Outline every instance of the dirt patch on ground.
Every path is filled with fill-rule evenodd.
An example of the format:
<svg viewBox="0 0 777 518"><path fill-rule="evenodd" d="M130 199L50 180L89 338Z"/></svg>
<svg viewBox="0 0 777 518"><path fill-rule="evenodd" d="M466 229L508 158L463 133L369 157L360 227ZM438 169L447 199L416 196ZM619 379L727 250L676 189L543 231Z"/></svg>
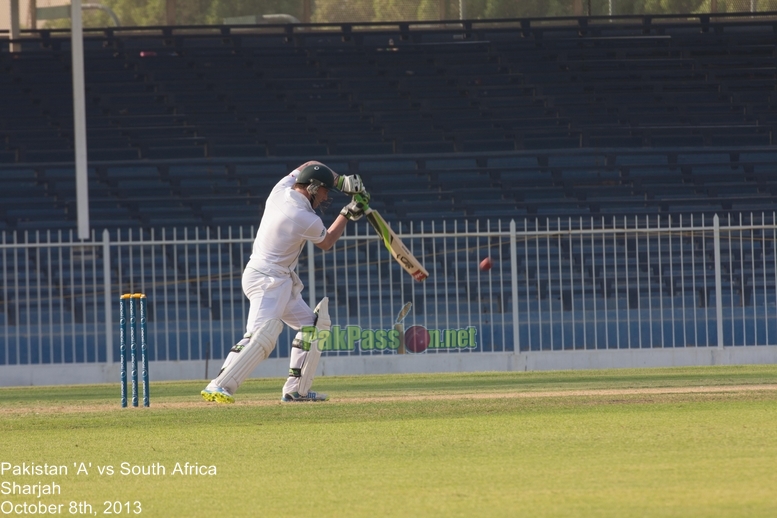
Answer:
<svg viewBox="0 0 777 518"><path fill-rule="evenodd" d="M363 397L333 396L329 404L354 404L398 402L428 400L481 399L512 399L586 397L611 397L686 394L722 394L777 391L777 384L761 384L757 385L746 385L636 388L534 391L470 392L414 395L404 394L391 394ZM100 404L89 404L79 403L56 405L34 403L24 406L18 404L0 405L0 416L37 416L61 414L123 411L118 405L104 403ZM226 406L202 401L198 396L193 396L191 400L152 402L150 409L128 409L132 411L153 411L159 409L213 409L222 408ZM282 405L278 399L238 399L233 407Z"/></svg>
<svg viewBox="0 0 777 518"><path fill-rule="evenodd" d="M706 393L728 393L762 391L777 391L777 384L769 384L767 385L749 385L682 387L641 388L607 389L572 390L544 391L509 392L466 393L418 395L392 396L378 396L366 398L342 398L342 402L375 402L398 401L466 399L495 399L518 398L581 397L651 395Z"/></svg>

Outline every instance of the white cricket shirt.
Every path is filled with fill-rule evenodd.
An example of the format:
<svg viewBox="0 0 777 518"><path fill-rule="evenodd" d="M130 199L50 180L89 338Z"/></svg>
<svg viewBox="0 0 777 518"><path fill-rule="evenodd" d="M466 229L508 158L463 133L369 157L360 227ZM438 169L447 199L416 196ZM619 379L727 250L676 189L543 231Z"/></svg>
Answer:
<svg viewBox="0 0 777 518"><path fill-rule="evenodd" d="M276 184L266 201L264 213L252 247L252 253L246 266L264 273L278 275L288 273L296 268L299 256L306 241L320 243L326 235L327 230L322 220L312 208L309 200L302 194L291 189L299 172L295 170Z"/></svg>

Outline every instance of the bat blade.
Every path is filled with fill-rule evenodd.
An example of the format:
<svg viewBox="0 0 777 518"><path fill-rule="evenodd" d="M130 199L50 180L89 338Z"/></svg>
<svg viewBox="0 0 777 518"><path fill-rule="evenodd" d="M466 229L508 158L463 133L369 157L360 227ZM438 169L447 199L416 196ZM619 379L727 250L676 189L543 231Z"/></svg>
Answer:
<svg viewBox="0 0 777 518"><path fill-rule="evenodd" d="M406 317L409 313L412 307L412 302L406 302L399 312L398 311L397 317L395 323L398 324L402 322Z"/></svg>
<svg viewBox="0 0 777 518"><path fill-rule="evenodd" d="M370 210L366 215L367 219L382 239L386 247L395 259L416 281L421 282L429 276L428 272L407 248L398 236L394 232L378 212L374 210Z"/></svg>

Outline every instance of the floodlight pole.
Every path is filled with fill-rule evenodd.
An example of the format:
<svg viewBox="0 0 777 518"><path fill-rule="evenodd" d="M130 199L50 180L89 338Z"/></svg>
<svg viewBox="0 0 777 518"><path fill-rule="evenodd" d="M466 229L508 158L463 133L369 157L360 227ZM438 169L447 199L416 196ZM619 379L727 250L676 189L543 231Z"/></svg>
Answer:
<svg viewBox="0 0 777 518"><path fill-rule="evenodd" d="M84 66L82 10L81 0L71 0L71 51L74 119L75 168L78 238L84 240L89 239L90 233L88 188L85 103L85 89Z"/></svg>
<svg viewBox="0 0 777 518"><path fill-rule="evenodd" d="M20 36L19 5L19 0L9 0L9 16L10 24L9 37L10 43L9 48L10 52L21 52L21 44L18 40Z"/></svg>

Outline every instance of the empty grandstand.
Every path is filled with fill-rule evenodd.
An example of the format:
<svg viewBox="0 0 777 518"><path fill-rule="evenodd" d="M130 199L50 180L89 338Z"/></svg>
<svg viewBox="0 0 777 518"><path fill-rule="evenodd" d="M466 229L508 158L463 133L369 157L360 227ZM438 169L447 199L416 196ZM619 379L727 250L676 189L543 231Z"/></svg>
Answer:
<svg viewBox="0 0 777 518"><path fill-rule="evenodd" d="M84 43L90 212L94 238L82 249L70 242L66 259L56 255L76 227L70 43L67 31L41 30L26 36L17 52L0 43L0 224L4 282L0 306L7 346L0 363L103 362L114 357L104 324L114 318L106 297L129 285L162 291L150 298L157 321L166 323L164 360L219 358L243 319L238 276L268 188L285 172L313 157L341 172L361 175L374 194L375 206L420 249L435 275L423 285L408 283L392 270L362 226L336 257L306 255L305 269L313 292L337 291L337 312L354 322L390 320L397 292L414 301L418 318L428 326L479 325L483 338L481 351L672 348L775 344L768 322L774 317L775 252L772 227L777 199L777 149L773 145L776 47L774 17L766 15L697 15L417 23L137 28L86 30ZM331 260L356 261L373 292L357 295L344 290L339 279L314 275ZM466 267L484 251L502 259L503 268L485 276ZM172 345L187 342L193 323L200 326L196 347ZM83 252L92 261L89 276L83 273Z"/></svg>

